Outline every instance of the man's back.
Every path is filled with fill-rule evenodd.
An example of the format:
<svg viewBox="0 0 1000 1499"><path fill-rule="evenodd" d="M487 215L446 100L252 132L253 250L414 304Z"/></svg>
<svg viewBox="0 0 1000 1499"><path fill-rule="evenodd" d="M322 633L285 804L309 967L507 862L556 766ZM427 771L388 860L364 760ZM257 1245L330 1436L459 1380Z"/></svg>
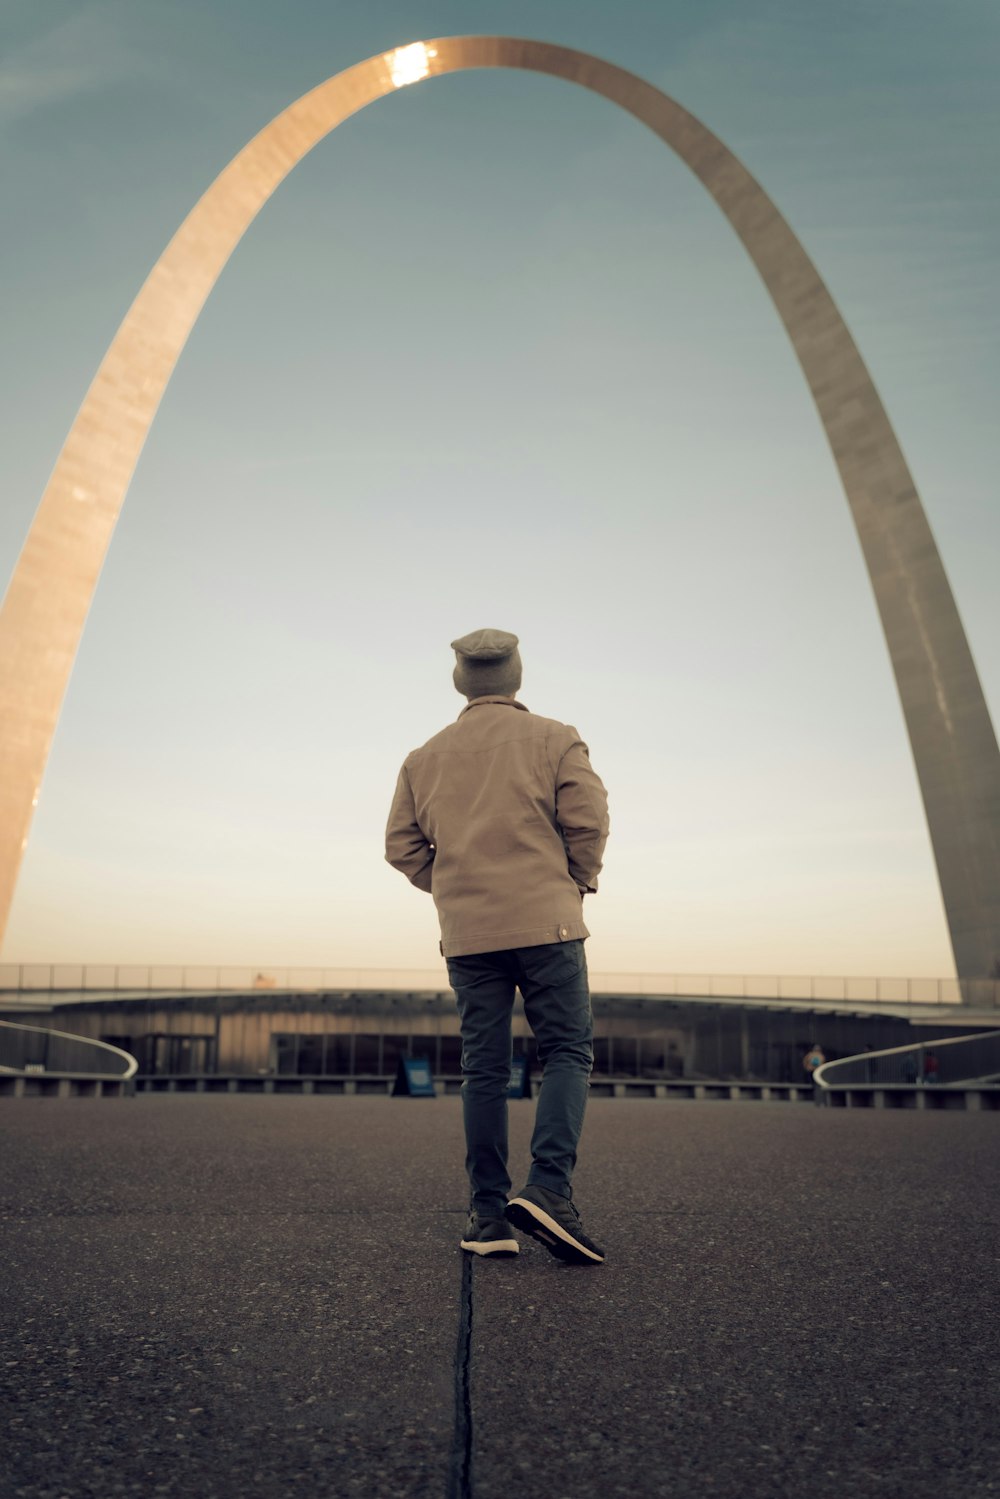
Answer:
<svg viewBox="0 0 1000 1499"><path fill-rule="evenodd" d="M582 919L582 892L594 890L608 831L607 799L602 783L591 768L586 748L575 728L531 713L511 697L491 696L470 701L457 720L407 757L400 775L387 830L386 853L388 861L433 895L441 923L443 954L460 955L578 939L589 935Z"/></svg>

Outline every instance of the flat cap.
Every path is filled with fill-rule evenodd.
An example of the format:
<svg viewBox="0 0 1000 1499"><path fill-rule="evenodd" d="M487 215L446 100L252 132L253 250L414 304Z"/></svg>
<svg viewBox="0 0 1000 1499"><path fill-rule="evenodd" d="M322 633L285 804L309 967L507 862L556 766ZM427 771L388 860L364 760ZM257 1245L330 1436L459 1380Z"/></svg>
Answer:
<svg viewBox="0 0 1000 1499"><path fill-rule="evenodd" d="M460 656L479 662L490 662L503 660L511 656L517 648L519 641L517 636L509 632L487 628L474 631L465 636L451 642L451 646Z"/></svg>

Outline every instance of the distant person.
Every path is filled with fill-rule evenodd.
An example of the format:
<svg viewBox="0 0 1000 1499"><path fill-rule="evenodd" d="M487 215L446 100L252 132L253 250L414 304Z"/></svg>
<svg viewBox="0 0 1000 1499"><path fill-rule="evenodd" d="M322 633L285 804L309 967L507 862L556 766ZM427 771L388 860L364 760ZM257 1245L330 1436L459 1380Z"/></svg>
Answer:
<svg viewBox="0 0 1000 1499"><path fill-rule="evenodd" d="M583 895L595 892L609 827L606 794L576 728L533 714L515 698L522 681L517 635L484 628L451 642L457 658L452 681L468 702L455 721L407 757L400 773L386 831L386 859L420 889L432 893L441 926L441 948L457 998L462 1034L463 1110L472 1203L461 1248L479 1255L513 1255L519 1251L510 1224L537 1239L558 1258L575 1263L602 1263L605 1252L586 1234L572 1199L571 1184L593 1065L592 1014L584 948ZM527 1186L509 1202L507 1103L512 1053L511 1017L516 987L520 990L544 1071L537 1104Z"/></svg>
<svg viewBox="0 0 1000 1499"><path fill-rule="evenodd" d="M923 1068L923 1079L926 1084L938 1083L940 1075L940 1064L936 1054L930 1051L924 1053Z"/></svg>
<svg viewBox="0 0 1000 1499"><path fill-rule="evenodd" d="M809 1083L815 1082L814 1076L816 1069L826 1061L825 1055L818 1044L813 1044L803 1058L803 1066Z"/></svg>

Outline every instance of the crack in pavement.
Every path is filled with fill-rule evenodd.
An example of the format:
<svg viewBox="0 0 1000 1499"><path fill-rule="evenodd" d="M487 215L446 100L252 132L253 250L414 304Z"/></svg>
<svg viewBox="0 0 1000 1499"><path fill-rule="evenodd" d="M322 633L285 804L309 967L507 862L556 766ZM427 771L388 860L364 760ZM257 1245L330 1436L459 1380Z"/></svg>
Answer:
<svg viewBox="0 0 1000 1499"><path fill-rule="evenodd" d="M460 1295L460 1312L454 1371L455 1416L447 1499L473 1499L472 1457L473 1431L471 1393L471 1354L473 1307L472 1302L473 1280L473 1255L463 1255L463 1262Z"/></svg>

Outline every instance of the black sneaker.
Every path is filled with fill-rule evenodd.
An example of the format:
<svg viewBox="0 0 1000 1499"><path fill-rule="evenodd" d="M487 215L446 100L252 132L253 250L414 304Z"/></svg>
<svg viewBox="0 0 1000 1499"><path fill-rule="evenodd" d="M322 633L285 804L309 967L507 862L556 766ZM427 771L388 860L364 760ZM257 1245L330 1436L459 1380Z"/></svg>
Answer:
<svg viewBox="0 0 1000 1499"><path fill-rule="evenodd" d="M483 1218L473 1210L469 1216L466 1227L465 1235L461 1241L461 1249L483 1256L490 1255L502 1257L510 1257L519 1253L519 1246L503 1218Z"/></svg>
<svg viewBox="0 0 1000 1499"><path fill-rule="evenodd" d="M554 1256L570 1263L585 1264L604 1263L604 1252L583 1230L579 1215L571 1200L540 1186L529 1184L520 1194L509 1201L505 1210L505 1218L521 1231L541 1242Z"/></svg>

